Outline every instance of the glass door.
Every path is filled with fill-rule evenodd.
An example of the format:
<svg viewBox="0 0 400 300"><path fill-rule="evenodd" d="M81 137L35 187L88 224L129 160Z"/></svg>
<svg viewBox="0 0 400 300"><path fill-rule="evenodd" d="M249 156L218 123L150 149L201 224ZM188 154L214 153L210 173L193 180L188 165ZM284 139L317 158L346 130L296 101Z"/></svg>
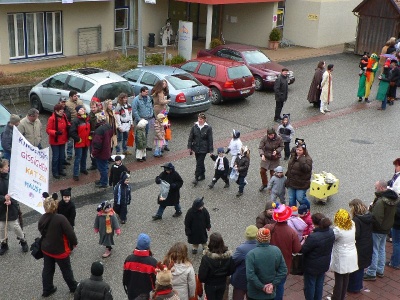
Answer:
<svg viewBox="0 0 400 300"><path fill-rule="evenodd" d="M46 23L47 29L46 27L47 37L47 53L50 54L55 54L62 53L62 23L61 12L50 12L46 13Z"/></svg>
<svg viewBox="0 0 400 300"><path fill-rule="evenodd" d="M44 13L26 13L26 26L27 48L27 57L33 57L40 56L45 54L44 30Z"/></svg>
<svg viewBox="0 0 400 300"><path fill-rule="evenodd" d="M18 13L16 14L10 14L7 16L8 20L9 45L10 59L20 58L25 58L25 46L24 33L25 29L24 22L24 13Z"/></svg>

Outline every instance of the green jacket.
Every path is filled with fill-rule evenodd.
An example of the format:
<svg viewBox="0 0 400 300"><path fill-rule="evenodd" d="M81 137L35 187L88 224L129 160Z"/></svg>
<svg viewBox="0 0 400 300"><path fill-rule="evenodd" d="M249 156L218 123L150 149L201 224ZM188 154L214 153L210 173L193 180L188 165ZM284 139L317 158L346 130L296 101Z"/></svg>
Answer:
<svg viewBox="0 0 400 300"><path fill-rule="evenodd" d="M287 268L282 254L279 248L268 243L257 243L257 247L250 251L246 256L246 265L247 289L248 289L247 293L249 298L256 299L275 299L276 286L287 276ZM264 286L269 283L272 283L274 287L274 292L271 294L266 294L263 290Z"/></svg>
<svg viewBox="0 0 400 300"><path fill-rule="evenodd" d="M147 144L147 141L145 132L145 128L136 128L136 141L135 141L137 149L138 149L142 150L146 148Z"/></svg>
<svg viewBox="0 0 400 300"><path fill-rule="evenodd" d="M396 206L399 201L397 193L390 189L375 193L376 197L370 208L370 211L373 217L373 233L388 234L394 223L394 218L396 211L397 207Z"/></svg>

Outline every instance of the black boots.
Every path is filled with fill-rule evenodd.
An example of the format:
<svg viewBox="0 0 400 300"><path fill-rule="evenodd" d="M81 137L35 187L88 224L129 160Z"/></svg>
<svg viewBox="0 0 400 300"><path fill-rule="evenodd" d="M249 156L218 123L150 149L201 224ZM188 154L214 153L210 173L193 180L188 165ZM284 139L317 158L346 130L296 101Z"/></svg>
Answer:
<svg viewBox="0 0 400 300"><path fill-rule="evenodd" d="M29 250L28 244L27 244L26 240L20 240L20 242L22 249L23 252L28 252Z"/></svg>
<svg viewBox="0 0 400 300"><path fill-rule="evenodd" d="M215 181L213 181L208 185L209 189L212 189L214 187L215 183Z"/></svg>
<svg viewBox="0 0 400 300"><path fill-rule="evenodd" d="M4 255L9 249L7 241L3 242L2 241L0 248L0 255Z"/></svg>

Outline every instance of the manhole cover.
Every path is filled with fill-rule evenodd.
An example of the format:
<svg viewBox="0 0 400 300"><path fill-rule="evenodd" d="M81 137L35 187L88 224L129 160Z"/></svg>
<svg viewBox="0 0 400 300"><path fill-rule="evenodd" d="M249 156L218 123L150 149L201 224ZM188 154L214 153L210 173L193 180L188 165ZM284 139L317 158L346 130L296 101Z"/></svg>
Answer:
<svg viewBox="0 0 400 300"><path fill-rule="evenodd" d="M355 143L362 144L373 144L373 142L367 140L351 139L350 140L350 141Z"/></svg>

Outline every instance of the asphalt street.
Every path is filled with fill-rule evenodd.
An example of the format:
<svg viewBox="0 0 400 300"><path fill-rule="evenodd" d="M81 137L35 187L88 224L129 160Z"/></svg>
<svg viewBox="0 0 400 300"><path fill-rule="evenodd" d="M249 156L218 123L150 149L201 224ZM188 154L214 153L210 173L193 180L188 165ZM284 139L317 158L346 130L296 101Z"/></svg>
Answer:
<svg viewBox="0 0 400 300"><path fill-rule="evenodd" d="M324 212L331 218L339 208L348 208L348 201L358 197L368 204L373 200L374 182L380 179L390 179L393 173L392 161L399 156L399 145L397 119L400 109L400 101L382 111L377 110L378 102L358 104L356 96L358 84L358 67L359 57L348 53L281 63L294 71L297 81L289 88L289 98L282 112L291 114L291 119L296 131L295 137L304 138L313 161L314 173L325 171L333 173L340 179L339 192L328 200L326 205L312 203L311 212ZM233 128L241 131L244 143L248 145L251 151L250 169L244 194L241 198L236 198L237 186L233 183L229 189L223 189L223 182L218 182L212 191L207 186L213 175L211 158L206 160L207 178L194 188L190 183L193 178L195 159L185 151L190 127L196 120L196 116L172 119L173 140L170 144L171 151L161 159L156 160L152 158L142 165L128 158L126 162L132 171L133 201L129 207L128 222L122 226L122 235L115 238L116 242L112 256L104 260L105 266L104 280L112 286L115 299L126 299L122 284L123 261L134 249L139 232L147 232L152 239L151 247L155 257L161 261L173 242L186 241L183 224L184 215L180 219L172 218L173 208L167 208L161 221L152 221L151 217L157 209L156 200L158 189L153 180L162 170L160 166L172 158L177 171L181 174L185 182L181 192L181 205L185 213L195 198L204 196L205 204L211 215L212 231L221 232L229 248L234 250L244 239L243 233L247 225L254 224L257 213L261 212L268 197L266 192L260 193L258 189L260 185L258 145L261 135L268 126L277 125L273 121L275 101L272 91L257 92L246 100L227 101L221 105L213 106L207 113L207 121L213 128L215 145L228 145ZM72 198L78 208L75 229L79 243L72 256L72 265L77 281L90 276L90 263L101 258L104 248L98 244L98 236L93 231L97 203L111 198L111 189L101 190L95 189L93 181L99 177L95 170L88 178L82 178L83 183L72 189ZM39 299L42 291L41 280L42 261L35 261L31 255L22 253L12 231L9 236L10 251L0 258L2 265L0 269L0 299ZM332 112L322 116L306 99L310 83L319 59L335 65L333 75L333 102L330 106ZM29 244L38 236L37 225L38 215L23 205L26 219L25 231ZM59 290L51 299L73 299L57 268L54 281ZM74 183L70 176L61 183L50 179L50 185L67 187ZM190 255L197 271L201 255ZM24 114L29 106L17 106L18 113ZM50 114L44 112L41 118L44 125ZM376 95L377 85L375 81L370 99ZM44 132L45 141L47 145L47 136ZM67 173L73 170L69 166Z"/></svg>

